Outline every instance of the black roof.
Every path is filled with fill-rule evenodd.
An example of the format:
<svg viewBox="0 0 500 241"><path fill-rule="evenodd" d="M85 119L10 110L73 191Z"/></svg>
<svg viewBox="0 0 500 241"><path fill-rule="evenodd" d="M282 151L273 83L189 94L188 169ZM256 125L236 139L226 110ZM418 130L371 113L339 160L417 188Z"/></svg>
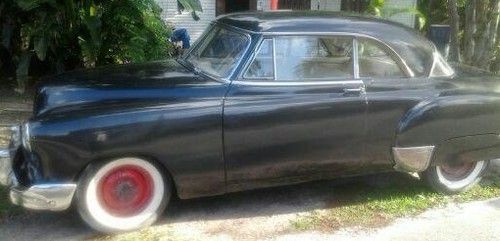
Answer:
<svg viewBox="0 0 500 241"><path fill-rule="evenodd" d="M424 37L418 31L398 23L374 17L337 12L319 11L273 11L269 12L244 12L220 16L216 21L225 24L249 31L260 33L273 33L277 32L281 33L304 32L341 32L367 35L383 41L397 52L417 76L429 74L432 63L434 47L432 43Z"/></svg>

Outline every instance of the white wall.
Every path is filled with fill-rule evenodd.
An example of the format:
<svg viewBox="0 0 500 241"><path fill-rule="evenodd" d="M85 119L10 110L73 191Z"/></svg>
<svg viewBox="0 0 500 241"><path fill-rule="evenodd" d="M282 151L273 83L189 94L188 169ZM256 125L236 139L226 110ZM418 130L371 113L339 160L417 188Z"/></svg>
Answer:
<svg viewBox="0 0 500 241"><path fill-rule="evenodd" d="M203 32L210 22L215 19L215 0L203 0L201 1L203 12L197 12L200 19L199 21L194 21L190 12L184 12L179 14L177 10L177 0L156 0L160 6L163 10L162 17L165 21L173 23L174 26L178 28L186 28L188 32L191 37L191 42L194 42Z"/></svg>
<svg viewBox="0 0 500 241"><path fill-rule="evenodd" d="M311 0L311 10L319 10L336 11L340 11L341 9L341 0Z"/></svg>

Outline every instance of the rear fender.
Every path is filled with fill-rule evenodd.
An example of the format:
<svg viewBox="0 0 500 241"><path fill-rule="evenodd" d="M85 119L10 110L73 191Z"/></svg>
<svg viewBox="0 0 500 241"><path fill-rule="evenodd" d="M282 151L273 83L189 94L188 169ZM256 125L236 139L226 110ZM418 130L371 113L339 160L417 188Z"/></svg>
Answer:
<svg viewBox="0 0 500 241"><path fill-rule="evenodd" d="M445 163L450 164L456 164L466 162L489 160L500 158L500 136L497 134L487 134L481 135L459 137L445 141L438 145L435 151L431 165L434 166L440 165Z"/></svg>
<svg viewBox="0 0 500 241"><path fill-rule="evenodd" d="M496 95L481 93L476 94L460 95L444 95L431 99L423 101L412 108L403 116L398 125L396 133L395 147L436 146L444 141L459 137L463 137L496 133L500 133L500 98Z"/></svg>
<svg viewBox="0 0 500 241"><path fill-rule="evenodd" d="M500 145L498 135L500 131L500 98L493 93L479 93L459 95L448 93L421 102L409 110L403 117L398 124L393 152L396 170L408 172L421 172L431 165L438 165L444 162L477 161L500 157Z"/></svg>

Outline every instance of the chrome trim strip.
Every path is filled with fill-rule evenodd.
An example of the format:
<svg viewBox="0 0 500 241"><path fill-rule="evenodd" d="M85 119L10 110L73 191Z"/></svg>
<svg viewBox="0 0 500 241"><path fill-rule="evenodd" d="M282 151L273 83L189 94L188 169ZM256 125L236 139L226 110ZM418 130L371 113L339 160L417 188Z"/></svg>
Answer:
<svg viewBox="0 0 500 241"><path fill-rule="evenodd" d="M420 146L416 147L394 147L392 148L395 164L394 169L398 171L407 172L421 172L427 169L429 166L434 152L435 146Z"/></svg>
<svg viewBox="0 0 500 241"><path fill-rule="evenodd" d="M28 188L16 187L12 188L10 192L10 196L11 202L17 205L30 209L39 210L43 210L60 211L68 209L70 207L74 194L76 190L77 186L76 184L38 184L40 185L35 185Z"/></svg>
<svg viewBox="0 0 500 241"><path fill-rule="evenodd" d="M336 85L340 85L340 86L344 85L357 84L364 85L364 82L362 80L342 81L330 81L332 80L326 81L316 81L318 80L307 82L309 81L252 81L234 80L233 83L235 84L251 86L317 86Z"/></svg>
<svg viewBox="0 0 500 241"><path fill-rule="evenodd" d="M9 150L5 149L0 149L0 185L7 186L13 185L12 184L12 161L11 159Z"/></svg>
<svg viewBox="0 0 500 241"><path fill-rule="evenodd" d="M273 57L273 68L274 76L274 80L277 80L277 65L276 58L277 60L276 53L276 38L272 38L273 44L273 49L272 53Z"/></svg>

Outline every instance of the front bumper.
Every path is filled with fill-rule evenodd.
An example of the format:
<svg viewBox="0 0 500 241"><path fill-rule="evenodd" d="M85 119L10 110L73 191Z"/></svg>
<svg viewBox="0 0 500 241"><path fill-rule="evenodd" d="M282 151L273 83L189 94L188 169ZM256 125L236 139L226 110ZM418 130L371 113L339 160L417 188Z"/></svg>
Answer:
<svg viewBox="0 0 500 241"><path fill-rule="evenodd" d="M77 185L72 183L50 183L36 184L26 187L20 185L14 172L13 165L14 159L16 154L21 147L20 134L19 126L12 128L11 142L8 149L0 149L0 184L9 188L11 202L15 204L29 209L58 211L66 209L70 207Z"/></svg>

